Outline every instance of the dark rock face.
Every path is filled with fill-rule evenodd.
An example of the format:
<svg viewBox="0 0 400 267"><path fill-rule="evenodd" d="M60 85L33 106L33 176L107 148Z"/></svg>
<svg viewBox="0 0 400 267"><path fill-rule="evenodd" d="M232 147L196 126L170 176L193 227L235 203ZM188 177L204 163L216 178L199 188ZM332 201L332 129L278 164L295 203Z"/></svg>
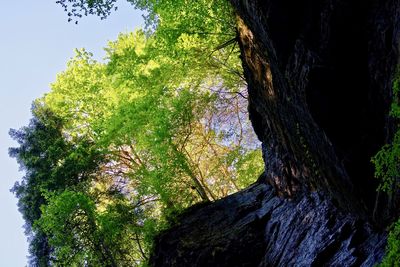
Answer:
<svg viewBox="0 0 400 267"><path fill-rule="evenodd" d="M393 121L388 117L392 93L391 84L399 58L400 16L400 1L311 0L291 1L286 0L248 1L230 0L240 16L239 33L244 73L248 83L250 116L255 130L263 144L267 180L275 186L279 194L290 196L296 191L323 190L347 208L348 203L359 204L354 210L364 209L370 217L375 204L377 182L370 159L393 135ZM393 214L397 200L393 199L385 204ZM392 215L386 214L388 220Z"/></svg>
<svg viewBox="0 0 400 267"><path fill-rule="evenodd" d="M323 1L309 0L230 0L238 14L238 36L244 72L249 91L249 114L255 131L262 144L266 174L254 185L243 191L213 203L191 209L181 217L178 224L158 237L150 262L154 266L372 266L383 257L386 237L383 230L393 218L399 215L400 195L384 196L376 193L377 182L373 177L373 167L370 160L383 144L391 140L395 122L388 116L392 95L391 84L399 58L400 20L400 0L327 0Z"/></svg>
<svg viewBox="0 0 400 267"><path fill-rule="evenodd" d="M342 213L329 201L320 196L317 192L290 200L277 197L272 186L261 183L256 183L245 190L223 199L199 208L195 208L182 216L180 223L158 237L151 261L152 266L371 266L382 258L385 245L385 236L374 232L371 227L349 214Z"/></svg>

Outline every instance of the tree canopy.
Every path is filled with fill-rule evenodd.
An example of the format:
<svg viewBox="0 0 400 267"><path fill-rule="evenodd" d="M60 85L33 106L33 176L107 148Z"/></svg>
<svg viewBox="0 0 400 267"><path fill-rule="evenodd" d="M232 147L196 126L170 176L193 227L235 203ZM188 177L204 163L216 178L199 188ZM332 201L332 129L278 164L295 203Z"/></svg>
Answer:
<svg viewBox="0 0 400 267"><path fill-rule="evenodd" d="M121 35L106 47L107 57L104 62L94 61L92 54L80 48L51 86L51 91L35 102L32 108L33 118L29 125L19 130L11 130L10 135L19 142L19 147L10 149L10 156L15 157L26 173L22 181L15 184L13 191L19 199L19 207L26 222L26 231L30 239L30 264L41 266L100 266L140 266L145 264L151 249L153 236L168 225L184 209L196 203L216 200L233 193L255 181L263 168L258 142L247 118L245 86L235 41L234 17L229 4L224 1L132 1L135 6L147 10L148 28ZM96 14L106 18L116 2L112 1L57 1L67 9L71 8L69 16Z"/></svg>

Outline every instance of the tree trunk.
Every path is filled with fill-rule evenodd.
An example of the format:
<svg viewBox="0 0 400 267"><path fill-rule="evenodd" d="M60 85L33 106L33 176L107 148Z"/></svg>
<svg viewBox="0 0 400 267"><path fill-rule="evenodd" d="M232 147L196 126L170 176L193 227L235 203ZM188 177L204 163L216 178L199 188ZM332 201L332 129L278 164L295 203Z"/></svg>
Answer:
<svg viewBox="0 0 400 267"><path fill-rule="evenodd" d="M248 84L250 118L257 136L261 140L266 173L257 183L246 190L206 206L192 209L185 214L177 225L159 236L151 260L153 266L332 266L371 266L383 256L386 234L379 232L398 215L399 200L395 193L389 197L376 194L377 182L374 178L370 158L393 137L394 121L388 116L392 97L392 81L398 61L400 1L356 0L295 1L283 0L230 0L238 14L238 37L245 76Z"/></svg>

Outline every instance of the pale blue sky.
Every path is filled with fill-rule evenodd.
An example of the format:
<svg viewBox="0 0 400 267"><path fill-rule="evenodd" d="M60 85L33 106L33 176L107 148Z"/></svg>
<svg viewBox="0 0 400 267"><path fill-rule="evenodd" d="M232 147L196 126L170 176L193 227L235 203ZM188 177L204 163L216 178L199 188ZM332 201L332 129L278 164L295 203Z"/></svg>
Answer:
<svg viewBox="0 0 400 267"><path fill-rule="evenodd" d="M10 0L2 2L0 22L0 164L0 267L21 267L26 265L27 244L22 227L23 223L22 218L17 210L15 198L9 191L13 184L22 177L23 173L18 172L18 167L14 159L8 158L8 147L16 145L8 136L8 128L20 128L29 122L31 102L49 90L49 84L54 81L56 74L64 69L68 59L72 57L74 48L79 48L83 47L94 54L97 59L101 59L104 55L102 48L106 45L107 41L116 39L119 32L131 31L143 24L140 13L134 10L132 6L121 0L118 4L120 8L107 19L102 21L96 17L82 18L78 25L67 22L67 17L60 6L56 5L54 0Z"/></svg>

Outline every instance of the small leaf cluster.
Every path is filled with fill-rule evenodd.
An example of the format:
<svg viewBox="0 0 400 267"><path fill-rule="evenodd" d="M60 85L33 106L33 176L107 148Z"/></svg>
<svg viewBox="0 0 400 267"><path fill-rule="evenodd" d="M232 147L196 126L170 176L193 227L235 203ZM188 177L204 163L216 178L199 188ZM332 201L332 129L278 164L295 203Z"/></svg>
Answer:
<svg viewBox="0 0 400 267"><path fill-rule="evenodd" d="M62 7L69 17L68 20L69 21L75 20L76 25L78 23L77 19L81 18L84 14L85 16L90 15L96 15L103 19L107 18L112 12L117 10L115 4L117 0L57 0L56 3L62 6Z"/></svg>

